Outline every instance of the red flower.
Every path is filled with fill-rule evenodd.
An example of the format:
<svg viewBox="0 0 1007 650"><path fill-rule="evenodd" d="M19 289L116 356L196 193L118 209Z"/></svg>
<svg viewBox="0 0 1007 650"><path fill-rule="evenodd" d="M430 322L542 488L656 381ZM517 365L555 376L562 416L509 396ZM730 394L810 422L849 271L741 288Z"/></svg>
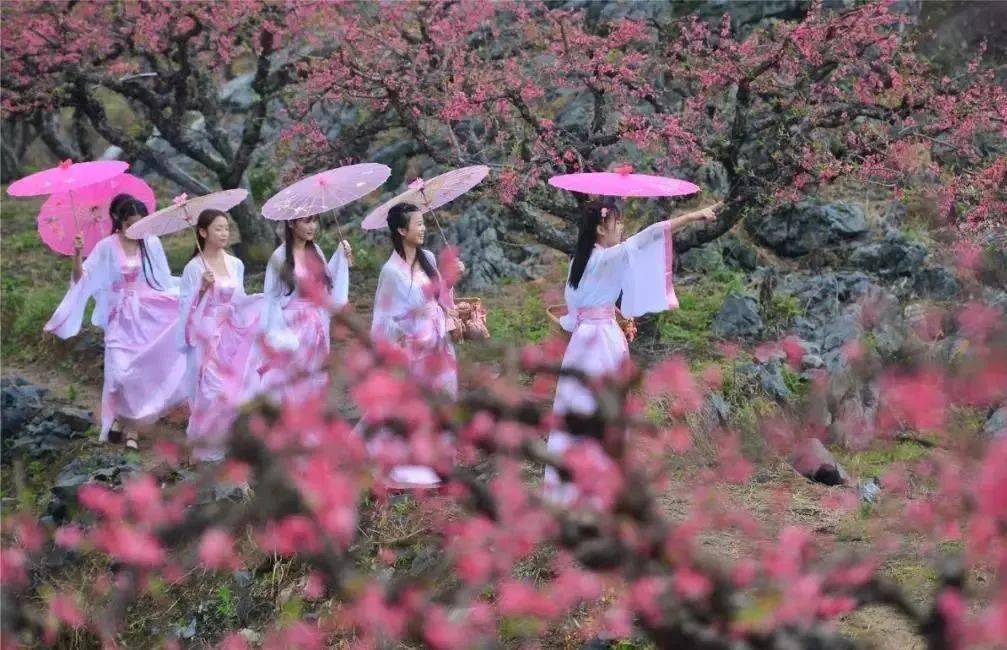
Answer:
<svg viewBox="0 0 1007 650"><path fill-rule="evenodd" d="M218 528L211 528L204 533L201 539L198 554L200 562L206 567L212 570L237 570L240 566L240 562L234 551L234 541L232 536L227 532Z"/></svg>

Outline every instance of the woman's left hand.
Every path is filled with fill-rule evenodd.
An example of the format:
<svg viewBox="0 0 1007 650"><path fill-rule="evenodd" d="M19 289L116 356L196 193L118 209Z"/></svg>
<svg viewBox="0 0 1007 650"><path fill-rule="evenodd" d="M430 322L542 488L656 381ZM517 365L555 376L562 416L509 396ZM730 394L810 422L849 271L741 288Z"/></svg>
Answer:
<svg viewBox="0 0 1007 650"><path fill-rule="evenodd" d="M350 243L346 240L342 240L341 245L343 247L347 260L349 266L352 267L353 265L353 258L352 249Z"/></svg>
<svg viewBox="0 0 1007 650"><path fill-rule="evenodd" d="M718 218L716 212L723 206L723 202L718 202L697 212L697 217L699 220L710 221L714 221Z"/></svg>
<svg viewBox="0 0 1007 650"><path fill-rule="evenodd" d="M464 274L466 270L466 266L465 265L460 258L457 261L457 265L458 275L460 276Z"/></svg>

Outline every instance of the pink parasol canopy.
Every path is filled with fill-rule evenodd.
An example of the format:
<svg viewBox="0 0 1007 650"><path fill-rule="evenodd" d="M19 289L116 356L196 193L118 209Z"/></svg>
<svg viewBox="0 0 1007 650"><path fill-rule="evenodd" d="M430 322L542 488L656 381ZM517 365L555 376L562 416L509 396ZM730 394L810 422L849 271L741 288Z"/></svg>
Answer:
<svg viewBox="0 0 1007 650"><path fill-rule="evenodd" d="M131 174L120 174L110 179L86 186L78 190L50 196L43 205L37 219L38 231L42 240L54 251L64 255L74 255L74 241L76 234L81 233L84 238L83 255L88 255L100 239L111 233L110 205L114 197L120 194L128 194L142 202L151 213L156 209L155 193L145 181Z"/></svg>
<svg viewBox="0 0 1007 650"><path fill-rule="evenodd" d="M391 173L390 167L372 162L341 167L318 173L303 179L283 189L268 200L262 207L262 213L268 220L287 220L304 218L339 208L368 194L386 181Z"/></svg>
<svg viewBox="0 0 1007 650"><path fill-rule="evenodd" d="M120 161L98 161L74 163L70 160L66 160L55 167L32 174L11 184L7 191L9 195L19 197L55 194L78 190L83 187L104 181L123 173L129 167L128 163Z"/></svg>
<svg viewBox="0 0 1007 650"><path fill-rule="evenodd" d="M632 167L624 166L617 169L613 172L601 172L579 173L555 176L549 179L549 184L562 189L586 194L625 197L664 197L681 196L695 193L701 190L698 186L688 181L667 177L633 173Z"/></svg>
<svg viewBox="0 0 1007 650"><path fill-rule="evenodd" d="M489 166L478 165L458 169L447 172L427 181L419 179L410 183L407 191L386 202L367 215L361 224L365 230L375 230L387 227L388 211L395 205L401 203L414 203L424 212L431 212L470 190L485 178L489 172Z"/></svg>
<svg viewBox="0 0 1007 650"><path fill-rule="evenodd" d="M127 229L126 235L133 239L140 239L149 236L161 236L171 234L187 228L194 228L201 212L208 209L226 211L242 202L249 195L246 189L230 189L190 199L184 194L174 199L173 204L145 217Z"/></svg>

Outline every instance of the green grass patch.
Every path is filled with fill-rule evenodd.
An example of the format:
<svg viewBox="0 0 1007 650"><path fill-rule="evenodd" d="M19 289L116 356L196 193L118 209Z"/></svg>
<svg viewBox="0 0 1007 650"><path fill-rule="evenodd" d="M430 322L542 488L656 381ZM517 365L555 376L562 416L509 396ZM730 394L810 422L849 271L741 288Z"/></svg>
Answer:
<svg viewBox="0 0 1007 650"><path fill-rule="evenodd" d="M804 311L796 298L790 295L776 292L772 296L769 307L764 315L764 318L769 328L781 331L791 326L797 316L802 315Z"/></svg>
<svg viewBox="0 0 1007 650"><path fill-rule="evenodd" d="M37 349L42 342L42 329L64 296L64 289L53 287L46 287L29 290L23 286L11 287L5 278L2 298L0 298L0 311L4 330L3 347L3 354L14 356Z"/></svg>
<svg viewBox="0 0 1007 650"><path fill-rule="evenodd" d="M505 307L490 305L487 311L487 322L488 328L496 342L518 345L543 342L550 334L550 324L540 290L537 286L528 284L529 290L519 302Z"/></svg>
<svg viewBox="0 0 1007 650"><path fill-rule="evenodd" d="M661 342L687 348L693 353L706 352L713 340L710 330L714 317L723 304L724 299L729 292L743 290L743 276L739 273L726 269L720 269L703 277L694 284L682 286L675 289L679 299L679 309L663 312L657 316L657 326Z"/></svg>
<svg viewBox="0 0 1007 650"><path fill-rule="evenodd" d="M807 394L809 386L808 381L799 374L786 365L782 365L781 370L784 383L788 389L796 398L800 398Z"/></svg>
<svg viewBox="0 0 1007 650"><path fill-rule="evenodd" d="M28 231L4 236L4 244L5 254L21 254L36 250L42 250L44 245L36 231Z"/></svg>
<svg viewBox="0 0 1007 650"><path fill-rule="evenodd" d="M939 578L937 571L931 566L906 561L894 563L887 568L887 572L893 581L914 595L931 592L938 582Z"/></svg>
<svg viewBox="0 0 1007 650"><path fill-rule="evenodd" d="M892 464L897 462L912 463L924 458L929 452L928 448L914 441L908 440L900 440L880 446L862 451L851 451L839 449L832 450L840 462L852 475L866 478L871 477L878 477Z"/></svg>

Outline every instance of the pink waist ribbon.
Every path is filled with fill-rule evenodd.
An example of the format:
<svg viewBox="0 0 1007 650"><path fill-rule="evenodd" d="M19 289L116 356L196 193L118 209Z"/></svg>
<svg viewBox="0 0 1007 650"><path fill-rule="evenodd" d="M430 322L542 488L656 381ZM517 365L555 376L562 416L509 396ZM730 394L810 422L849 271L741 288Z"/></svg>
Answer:
<svg viewBox="0 0 1007 650"><path fill-rule="evenodd" d="M597 307L591 307L577 310L576 317L577 325L586 322L603 322L615 320L615 311L614 307L608 306L601 306Z"/></svg>

